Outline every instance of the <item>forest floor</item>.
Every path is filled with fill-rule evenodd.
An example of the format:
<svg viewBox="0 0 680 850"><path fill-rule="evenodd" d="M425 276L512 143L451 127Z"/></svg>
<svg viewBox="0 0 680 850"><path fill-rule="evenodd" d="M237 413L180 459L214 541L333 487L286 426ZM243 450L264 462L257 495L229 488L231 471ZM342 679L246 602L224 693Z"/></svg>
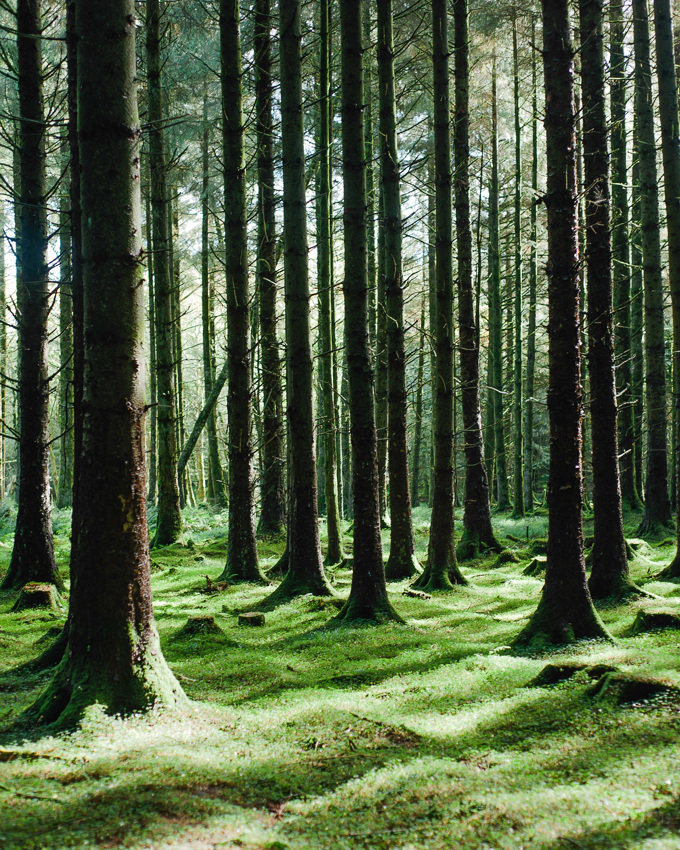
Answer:
<svg viewBox="0 0 680 850"><path fill-rule="evenodd" d="M672 542L638 543L632 573L656 597L600 611L616 641L585 644L536 657L511 655L507 647L536 606L543 578L523 574L548 526L545 516L517 521L496 517L496 531L518 560L497 566L495 556L462 564L470 586L426 599L404 595L405 583L390 585L392 599L407 625L332 630L322 628L337 609L326 600L307 596L267 614L265 627L238 626L237 612L250 610L269 591L252 585L208 593L206 575L214 580L224 565L226 516L189 511L182 544L153 551L155 610L164 652L192 702L189 709L124 719L107 717L95 707L76 732L26 737L7 730L45 685L50 673L19 675L11 669L37 655L41 637L64 622L65 613L10 613L15 594L0 594L0 744L0 845L3 849L88 847L169 850L324 848L514 848L644 848L650 850L680 849L680 703L672 689L680 684L680 632L673 629L631 636L631 626L639 609L680 611L680 586L653 578L674 552ZM587 668L551 687L529 685L548 663L609 666L668 685L666 697L621 703L612 687L598 697L589 693L599 672ZM212 615L223 632L186 638L180 632L188 617ZM68 515L56 514L57 553L65 573L68 553ZM424 555L427 538L427 509L415 511L419 554ZM0 528L0 573L11 553L11 526ZM281 546L263 541L260 552L265 566L275 563ZM349 572L330 571L340 596L349 591Z"/></svg>

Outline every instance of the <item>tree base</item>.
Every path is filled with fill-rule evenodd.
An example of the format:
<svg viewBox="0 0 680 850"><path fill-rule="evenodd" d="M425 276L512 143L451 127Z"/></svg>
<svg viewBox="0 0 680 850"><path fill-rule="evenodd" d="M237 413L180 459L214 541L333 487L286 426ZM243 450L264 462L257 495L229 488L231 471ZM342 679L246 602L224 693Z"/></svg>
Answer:
<svg viewBox="0 0 680 850"><path fill-rule="evenodd" d="M264 584L268 584L269 580L261 571L259 566L245 572L237 571L233 570L230 565L226 565L223 571L215 582L224 582L228 584L239 584L243 583Z"/></svg>
<svg viewBox="0 0 680 850"><path fill-rule="evenodd" d="M504 549L493 536L488 540L482 540L479 535L468 530L464 529L462 537L456 549L456 555L459 560L469 560L477 557L481 554L488 552L494 552L498 554Z"/></svg>
<svg viewBox="0 0 680 850"><path fill-rule="evenodd" d="M60 597L57 588L52 584L31 582L24 585L11 610L14 612L36 609L47 609L55 611L60 610L62 606Z"/></svg>
<svg viewBox="0 0 680 850"><path fill-rule="evenodd" d="M418 575L423 571L416 557L413 553L404 557L390 553L390 555L385 566L385 577L387 581L398 581Z"/></svg>
<svg viewBox="0 0 680 850"><path fill-rule="evenodd" d="M640 598L654 598L654 595L642 589L628 577L619 579L615 581L593 581L592 572L588 584L590 593L593 601L600 605L615 605L635 599Z"/></svg>
<svg viewBox="0 0 680 850"><path fill-rule="evenodd" d="M373 601L365 601L361 599L354 599L350 596L338 614L329 621L327 627L360 626L378 626L391 623L405 624L405 620L397 613L388 600L377 603Z"/></svg>
<svg viewBox="0 0 680 850"><path fill-rule="evenodd" d="M673 559L669 565L656 575L656 578L662 580L669 580L671 581L680 580L680 549L678 549Z"/></svg>
<svg viewBox="0 0 680 850"><path fill-rule="evenodd" d="M597 613L591 602L586 603L585 609L574 615L567 604L558 606L548 603L542 598L536 610L525 627L511 644L512 649L533 652L542 652L552 647L569 645L581 640L613 640Z"/></svg>
<svg viewBox="0 0 680 850"><path fill-rule="evenodd" d="M56 730L72 728L79 723L88 707L100 704L109 715L123 715L148 711L156 707L171 707L188 705L188 700L162 655L158 638L155 634L153 640L130 664L121 665L121 675L115 676L102 669L95 669L85 657L66 654L45 691L23 715L23 721L31 725L46 726Z"/></svg>
<svg viewBox="0 0 680 850"><path fill-rule="evenodd" d="M660 521L650 517L644 516L635 533L635 537L640 537L646 539L661 539L668 536L669 532L673 532L674 528L671 522Z"/></svg>
<svg viewBox="0 0 680 850"><path fill-rule="evenodd" d="M468 582L456 566L452 569L432 569L428 563L425 569L415 580L411 585L412 588L428 592L435 591L442 591L447 592L452 591L458 587L467 586Z"/></svg>
<svg viewBox="0 0 680 850"><path fill-rule="evenodd" d="M255 606L256 611L269 611L298 597L309 594L319 597L331 597L337 595L325 576L312 579L304 578L296 576L289 571L279 586L268 596Z"/></svg>

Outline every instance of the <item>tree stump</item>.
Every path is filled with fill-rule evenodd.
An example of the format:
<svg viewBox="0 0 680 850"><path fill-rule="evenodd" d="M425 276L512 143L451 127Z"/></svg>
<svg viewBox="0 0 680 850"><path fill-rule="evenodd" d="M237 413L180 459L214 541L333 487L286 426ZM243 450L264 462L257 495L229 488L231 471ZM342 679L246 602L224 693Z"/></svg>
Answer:
<svg viewBox="0 0 680 850"><path fill-rule="evenodd" d="M671 629L680 629L680 615L676 611L665 609L667 610L639 610L629 632L633 635L636 635L653 631Z"/></svg>
<svg viewBox="0 0 680 850"><path fill-rule="evenodd" d="M176 638L184 638L215 634L223 635L223 631L212 615L199 615L201 616L189 617L186 623L179 630L175 635Z"/></svg>
<svg viewBox="0 0 680 850"><path fill-rule="evenodd" d="M26 584L21 590L19 595L12 608L12 611L17 612L25 610L38 609L42 609L59 610L61 606L60 599L57 589L53 584L32 582Z"/></svg>
<svg viewBox="0 0 680 850"><path fill-rule="evenodd" d="M257 612L248 612L239 614L238 619L238 624L252 627L260 627L265 625L265 617L263 613Z"/></svg>
<svg viewBox="0 0 680 850"><path fill-rule="evenodd" d="M634 674L627 674L619 672L609 672L604 675L587 691L587 695L597 700L612 705L622 705L643 702L656 697L665 696L680 699L680 688L662 680Z"/></svg>
<svg viewBox="0 0 680 850"><path fill-rule="evenodd" d="M538 576L544 573L546 568L547 558L544 556L538 556L533 558L533 559L523 571L523 575L534 576Z"/></svg>

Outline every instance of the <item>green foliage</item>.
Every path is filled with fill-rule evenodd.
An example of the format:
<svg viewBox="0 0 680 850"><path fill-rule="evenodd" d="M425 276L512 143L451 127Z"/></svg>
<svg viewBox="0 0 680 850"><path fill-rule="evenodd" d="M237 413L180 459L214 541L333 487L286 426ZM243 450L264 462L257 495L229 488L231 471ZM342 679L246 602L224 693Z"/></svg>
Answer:
<svg viewBox="0 0 680 850"><path fill-rule="evenodd" d="M69 735L25 738L8 727L45 686L50 674L12 671L45 647L36 643L65 617L41 612L9 613L15 594L0 595L0 720L7 728L0 747L0 832L3 849L238 847L253 848L476 848L639 847L657 850L676 847L680 802L676 700L667 698L623 706L587 695L598 669L680 685L676 629L629 635L637 610L675 610L680 589L652 578L673 554L671 548L639 547L631 567L634 579L664 598L606 608L601 613L617 644L587 644L537 657L513 657L506 648L536 607L542 578L521 575L529 560L525 541L546 536L545 518L497 522L497 533L518 539L510 546L519 559L493 568L496 556L479 557L466 571L470 586L427 598L404 596L405 582L390 585L391 598L408 624L338 631L323 629L337 608L308 595L266 614L266 625L258 630L238 627L237 614L252 609L270 590L253 586L216 587L215 580L223 567L226 541L205 511L188 512L182 543L153 552L160 569L153 577L156 617L165 655L193 703L186 710L121 720L92 707L79 730ZM577 668L575 674L547 686L528 686L549 663ZM187 618L213 616L222 632L179 636ZM350 571L338 567L333 578L338 594L348 595ZM423 557L428 538L419 532L426 519L415 513L418 556ZM282 544L270 543L267 558L275 561Z"/></svg>

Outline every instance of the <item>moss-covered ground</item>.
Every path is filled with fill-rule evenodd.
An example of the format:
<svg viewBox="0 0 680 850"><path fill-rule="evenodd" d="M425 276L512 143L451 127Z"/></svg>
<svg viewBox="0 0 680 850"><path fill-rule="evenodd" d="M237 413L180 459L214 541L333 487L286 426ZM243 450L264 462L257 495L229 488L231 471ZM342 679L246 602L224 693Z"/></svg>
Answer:
<svg viewBox="0 0 680 850"><path fill-rule="evenodd" d="M548 662L578 661L608 665L680 686L680 633L672 630L631 637L628 631L640 607L677 609L680 586L652 579L673 553L672 543L636 544L633 577L659 597L601 610L616 643L586 644L539 657L514 656L506 649L536 605L543 580L522 573L539 549L547 527L544 515L521 521L495 518L496 535L518 558L499 563L497 554L461 565L471 585L429 598L403 595L407 583L390 585L391 597L407 625L323 630L336 609L331 601L307 596L266 614L265 627L238 626L237 613L250 610L269 590L240 586L208 593L205 575L215 580L225 559L224 515L189 513L182 544L153 551L155 609L164 652L193 703L187 711L123 719L106 717L95 706L79 729L69 734L17 734L11 726L44 686L49 674L17 674L13 668L37 654L42 636L64 622L65 613L9 612L16 594L0 595L0 769L0 848L19 848L252 848L404 848L642 848L660 850L680 847L680 704L672 698L619 706L587 696L592 681L585 671L553 687L526 687ZM212 615L224 633L180 635L188 617ZM68 554L68 520L59 513L56 524L58 557L65 571ZM427 510L416 510L417 551L423 558L427 540ZM11 553L11 528L0 529L0 573ZM282 545L261 542L263 565L275 563ZM348 593L349 572L330 571L339 595Z"/></svg>

